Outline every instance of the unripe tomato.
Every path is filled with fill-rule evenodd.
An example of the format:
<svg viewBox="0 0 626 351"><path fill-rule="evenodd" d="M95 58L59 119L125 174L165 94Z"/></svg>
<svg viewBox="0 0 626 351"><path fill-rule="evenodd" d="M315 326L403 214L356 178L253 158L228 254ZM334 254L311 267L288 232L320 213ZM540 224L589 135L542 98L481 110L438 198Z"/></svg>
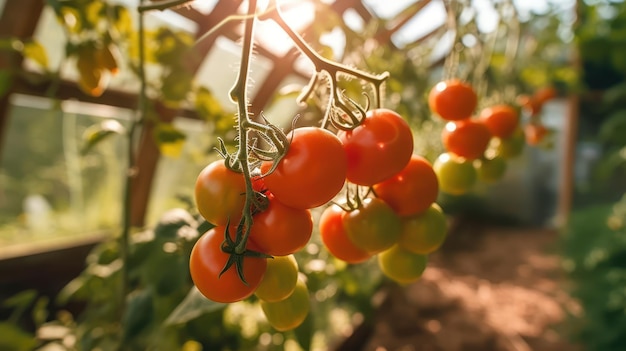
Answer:
<svg viewBox="0 0 626 351"><path fill-rule="evenodd" d="M260 251L272 256L285 256L296 252L302 249L308 242L312 234L313 226L313 222L310 210L289 207L283 204L274 197L270 195L268 207L263 211L254 216L249 238L252 241L259 247Z"/></svg>
<svg viewBox="0 0 626 351"><path fill-rule="evenodd" d="M493 136L501 138L507 138L511 136L518 126L519 122L518 113L516 109L506 104L502 104L500 105L491 106L482 110L479 115L479 119L485 124Z"/></svg>
<svg viewBox="0 0 626 351"><path fill-rule="evenodd" d="M453 122L448 122L442 132L442 141L445 148L450 152L458 156L471 160L481 157L487 148L491 139L491 133L485 124L480 121L471 119L465 119L465 120Z"/></svg>
<svg viewBox="0 0 626 351"><path fill-rule="evenodd" d="M225 166L224 160L220 159L212 162L203 169L199 174L196 180L195 189L195 200L199 213L210 223L217 225L226 225L229 219L231 224L237 224L241 218L245 202L245 196L246 190L245 181L242 174L232 171Z"/></svg>
<svg viewBox="0 0 626 351"><path fill-rule="evenodd" d="M424 158L418 155L413 155L405 168L397 174L373 187L374 191L379 198L383 200L400 216L407 216L419 213L428 209L437 198L439 189L437 177L430 163Z"/></svg>
<svg viewBox="0 0 626 351"><path fill-rule="evenodd" d="M296 287L298 276L298 263L293 255L277 256L267 259L267 269L260 283L254 293L261 300L269 302L275 302L283 300L292 294Z"/></svg>
<svg viewBox="0 0 626 351"><path fill-rule="evenodd" d="M78 83L82 91L90 95L97 97L103 93L108 82L107 77L104 73L103 68L99 66L96 55L95 47L87 45L79 49L76 63L76 67L79 74Z"/></svg>
<svg viewBox="0 0 626 351"><path fill-rule="evenodd" d="M492 147L495 151L495 154L505 159L511 159L519 156L523 151L525 144L525 137L524 132L520 127L508 138L503 139L499 138L494 138Z"/></svg>
<svg viewBox="0 0 626 351"><path fill-rule="evenodd" d="M265 258L247 257L243 258L243 273L246 283L241 280L234 265L232 266L220 276L221 272L228 260L229 254L223 252L221 248L225 235L226 226L219 226L213 228L199 238L192 249L189 264L191 277L198 290L207 298L215 302L228 303L239 301L251 296L259 284L266 270L267 262ZM249 242L248 249L257 251L253 244ZM234 237L235 226L230 228L230 234Z"/></svg>
<svg viewBox="0 0 626 351"><path fill-rule="evenodd" d="M474 165L477 171L478 179L486 183L493 183L499 181L503 177L506 172L507 164L505 159L499 156L495 156L491 158L486 158L478 159L474 161Z"/></svg>
<svg viewBox="0 0 626 351"><path fill-rule="evenodd" d="M306 318L310 310L310 302L308 289L304 280L299 274L295 289L289 297L277 302L269 302L261 300L261 307L269 324L275 329L279 331L286 331L294 329L300 325Z"/></svg>
<svg viewBox="0 0 626 351"><path fill-rule="evenodd" d="M362 200L361 204L358 208L347 213L343 217L343 224L347 234L350 239L356 246L369 253L374 254L387 249L396 243L401 231L401 223L400 219L389 205L382 200L377 198L367 198Z"/></svg>
<svg viewBox="0 0 626 351"><path fill-rule="evenodd" d="M443 153L438 157L434 163L433 168L438 177L440 190L443 192L453 195L461 195L471 190L477 181L477 173L471 161L453 155L449 153Z"/></svg>
<svg viewBox="0 0 626 351"><path fill-rule="evenodd" d="M287 136L291 141L287 152L273 172L263 179L268 189L279 201L288 206L301 209L308 209L324 205L335 197L345 183L347 168L347 159L342 143L336 135L324 129L313 127L302 127L294 130ZM261 171L265 174L272 168L272 162L262 162Z"/></svg>
<svg viewBox="0 0 626 351"><path fill-rule="evenodd" d="M337 205L331 205L323 211L319 221L319 230L322 242L328 251L336 258L349 263L355 264L367 261L372 255L355 245L347 235L346 231L343 224L343 217L346 213L342 208Z"/></svg>
<svg viewBox="0 0 626 351"><path fill-rule="evenodd" d="M418 280L422 275L428 263L428 258L426 255L416 254L402 248L398 245L394 245L393 247L378 254L378 264L381 270L387 277L401 284L407 284Z"/></svg>
<svg viewBox="0 0 626 351"><path fill-rule="evenodd" d="M399 246L413 253L420 254L429 254L437 250L444 242L447 235L447 222L442 210L435 202L427 210L421 213L408 217L402 218L402 231L398 243Z"/></svg>
<svg viewBox="0 0 626 351"><path fill-rule="evenodd" d="M368 111L366 116L360 125L350 131L343 131L338 134L344 145L348 163L347 180L352 183L360 185L371 186L388 178L401 171L406 165L411 157L413 150L413 136L409 125L400 115L391 110L382 108Z"/></svg>
<svg viewBox="0 0 626 351"><path fill-rule="evenodd" d="M99 66L111 72L111 74L115 75L119 72L118 59L115 57L119 55L117 47L112 45L108 45L97 49L96 54L96 58Z"/></svg>
<svg viewBox="0 0 626 351"><path fill-rule="evenodd" d="M445 120L454 121L465 119L470 117L473 113L477 105L477 96L472 86L457 79L450 79L436 84L431 90L428 97L428 101L431 111L438 115Z"/></svg>

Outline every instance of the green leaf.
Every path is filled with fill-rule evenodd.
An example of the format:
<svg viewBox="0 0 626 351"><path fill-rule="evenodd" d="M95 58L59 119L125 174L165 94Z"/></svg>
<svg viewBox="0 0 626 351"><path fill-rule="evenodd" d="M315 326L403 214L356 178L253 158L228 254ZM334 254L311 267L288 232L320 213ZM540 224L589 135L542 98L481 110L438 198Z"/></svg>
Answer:
<svg viewBox="0 0 626 351"><path fill-rule="evenodd" d="M149 288L144 290L136 291L132 293L128 296L127 307L123 317L124 337L125 340L129 340L135 337L140 333L151 323L153 315L153 299L152 292Z"/></svg>
<svg viewBox="0 0 626 351"><path fill-rule="evenodd" d="M186 137L186 135L177 129L172 124L166 123L160 123L153 129L153 134L161 153L166 156L174 158L178 157L182 151Z"/></svg>
<svg viewBox="0 0 626 351"><path fill-rule="evenodd" d="M215 96L207 87L201 86L196 90L195 95L195 106L196 110L200 117L207 121L217 120L219 117L223 115L223 108L220 102Z"/></svg>
<svg viewBox="0 0 626 351"><path fill-rule="evenodd" d="M7 322L0 322L0 343L0 351L29 351L34 349L37 345L37 341L33 335L22 330L15 325Z"/></svg>
<svg viewBox="0 0 626 351"><path fill-rule="evenodd" d="M311 349L311 345L315 331L314 322L314 311L310 311L303 323L294 330L294 334L296 338L296 340L300 346L304 351L308 351Z"/></svg>
<svg viewBox="0 0 626 351"><path fill-rule="evenodd" d="M190 290L186 297L184 299L172 312L164 322L165 326L182 324L201 316L210 313L221 310L227 306L227 304L220 303L209 300L200 293L198 289L194 286Z"/></svg>
<svg viewBox="0 0 626 351"><path fill-rule="evenodd" d="M2 307L13 308L26 308L31 305L37 296L37 291L33 289L29 290L26 290L18 293L6 299L2 303Z"/></svg>
<svg viewBox="0 0 626 351"><path fill-rule="evenodd" d="M621 145L626 144L626 110L618 110L610 115L602 124L599 131L599 138L604 141L607 142L617 143Z"/></svg>
<svg viewBox="0 0 626 351"><path fill-rule="evenodd" d="M36 302L33 308L32 313L32 317L35 325L41 325L45 323L48 317L49 313L47 307L48 307L50 298L46 296L41 296Z"/></svg>
<svg viewBox="0 0 626 351"><path fill-rule="evenodd" d="M115 134L121 135L126 133L126 128L122 124L117 121L112 119L108 119L96 125L93 125L86 129L83 135L85 142L81 150L81 154L85 155L95 147L95 146L108 137Z"/></svg>
<svg viewBox="0 0 626 351"><path fill-rule="evenodd" d="M160 219L154 230L156 236L162 238L174 239L177 237L177 233L180 228L186 226L195 227L197 226L197 222L193 216L187 211L183 209L177 208L168 211L163 214Z"/></svg>
<svg viewBox="0 0 626 351"><path fill-rule="evenodd" d="M129 10L125 7L121 5L115 5L113 9L113 14L115 21L114 25L119 33L125 36L132 32L133 28L133 23L131 14Z"/></svg>

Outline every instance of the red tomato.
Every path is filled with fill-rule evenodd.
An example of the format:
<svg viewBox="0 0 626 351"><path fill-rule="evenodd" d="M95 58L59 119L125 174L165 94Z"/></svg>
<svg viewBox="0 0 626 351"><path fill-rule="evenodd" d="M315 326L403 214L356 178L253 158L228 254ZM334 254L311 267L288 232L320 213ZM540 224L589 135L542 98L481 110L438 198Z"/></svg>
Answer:
<svg viewBox="0 0 626 351"><path fill-rule="evenodd" d="M243 261L243 273L246 283L241 280L234 265L232 266L220 276L219 275L229 258L229 254L223 252L221 248L225 235L225 226L219 226L213 228L199 238L192 250L190 256L190 271L192 280L200 292L207 298L215 302L228 303L239 301L251 296L262 279L267 267L266 258L245 257ZM248 243L248 248L255 251L259 251L252 243ZM230 232L234 236L235 227L231 227Z"/></svg>
<svg viewBox="0 0 626 351"><path fill-rule="evenodd" d="M380 183L374 185L374 191L379 198L383 200L400 216L407 216L419 213L428 209L437 198L438 194L438 182L437 177L430 163L424 158L414 154L407 165L403 170L392 177Z"/></svg>
<svg viewBox="0 0 626 351"><path fill-rule="evenodd" d="M384 180L403 169L409 160L413 151L413 136L409 125L401 116L392 110L384 109L369 110L367 115L361 124L351 131L340 132L339 136L343 143L348 158L347 180L355 184L369 186Z"/></svg>
<svg viewBox="0 0 626 351"><path fill-rule="evenodd" d="M301 209L308 209L325 204L334 198L344 185L346 177L347 165L346 155L341 142L337 136L324 129L313 127L296 128L287 137L292 140L286 154L273 172L264 178L265 184L270 192L281 202L288 206ZM272 168L272 162L264 162L261 166L261 171L265 174Z"/></svg>
<svg viewBox="0 0 626 351"><path fill-rule="evenodd" d="M274 196L269 196L269 206L263 211L254 216L249 238L262 252L272 256L285 256L296 252L303 248L308 242L312 234L313 223L310 210L293 208L280 203Z"/></svg>
<svg viewBox="0 0 626 351"><path fill-rule="evenodd" d="M489 107L482 110L479 115L479 119L485 124L493 136L501 138L506 138L512 135L518 125L518 113L514 108L508 105L497 105Z"/></svg>
<svg viewBox="0 0 626 351"><path fill-rule="evenodd" d="M319 222L319 230L322 242L330 253L335 257L346 262L355 264L367 261L371 256L368 252L356 246L347 235L343 223L343 217L346 212L341 207L333 205L326 208L321 215Z"/></svg>
<svg viewBox="0 0 626 351"><path fill-rule="evenodd" d="M526 95L521 95L517 97L516 102L531 116L535 116L541 113L542 108L543 104L538 101L533 97Z"/></svg>
<svg viewBox="0 0 626 351"><path fill-rule="evenodd" d="M197 178L195 186L195 200L199 213L210 223L217 225L226 225L229 219L231 224L235 224L240 220L245 203L245 196L246 190L245 181L242 174L229 170L225 165L224 160L218 160L211 163L202 170Z"/></svg>
<svg viewBox="0 0 626 351"><path fill-rule="evenodd" d="M401 233L402 226L400 218L396 215L392 208L382 200L377 198L365 198L357 209L346 213L343 217L343 225L349 239L358 247L372 254L375 254L387 249L396 243Z"/></svg>
<svg viewBox="0 0 626 351"><path fill-rule="evenodd" d="M534 146L540 144L544 139L549 132L547 128L543 124L539 123L530 123L532 124L527 124L524 128L525 139L528 144Z"/></svg>
<svg viewBox="0 0 626 351"><path fill-rule="evenodd" d="M454 121L469 118L473 113L477 104L477 96L472 86L457 79L452 79L440 82L433 87L430 92L428 97L428 101L431 111L438 115L445 120Z"/></svg>
<svg viewBox="0 0 626 351"><path fill-rule="evenodd" d="M554 99L558 94L557 90L553 87L549 86L548 87L544 87L537 90L535 92L533 95L533 99L538 102L538 103L543 105L544 104L548 101Z"/></svg>
<svg viewBox="0 0 626 351"><path fill-rule="evenodd" d="M442 132L442 139L444 147L450 152L458 156L471 160L481 157L487 148L491 139L491 133L485 124L479 121L470 119L454 122L448 122Z"/></svg>

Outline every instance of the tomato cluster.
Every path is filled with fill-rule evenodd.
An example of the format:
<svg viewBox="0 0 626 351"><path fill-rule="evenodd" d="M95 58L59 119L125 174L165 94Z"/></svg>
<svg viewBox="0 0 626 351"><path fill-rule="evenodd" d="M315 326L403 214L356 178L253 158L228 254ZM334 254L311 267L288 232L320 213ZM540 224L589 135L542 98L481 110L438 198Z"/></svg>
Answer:
<svg viewBox="0 0 626 351"><path fill-rule="evenodd" d="M243 174L229 169L223 159L206 166L199 174L195 186L195 199L200 215L216 226L201 237L192 250L190 262L191 277L201 293L210 300L226 303L238 301L254 295L258 298L269 324L281 331L293 329L302 323L309 311L309 297L305 279L299 272L294 255L306 246L313 232L312 208L320 208L323 212L318 225L322 243L333 256L349 263L361 263L376 255L382 272L395 281L406 283L419 279L426 266L427 255L440 247L446 237L446 221L443 213L435 202L438 196L439 184L432 166L425 158L413 154L413 134L407 122L396 112L382 108L368 111L359 124L350 130L341 130L336 134L318 127L303 127L292 130L287 136L289 144L280 161L263 161L258 168L260 176L250 179L255 196L262 195L266 201L263 209L247 208L246 181ZM252 216L252 223L246 232L245 251L240 256L241 269L225 268L233 254L228 247L241 233L246 213ZM339 198L340 192L346 195L342 205L330 203Z"/></svg>
<svg viewBox="0 0 626 351"><path fill-rule="evenodd" d="M438 83L431 89L428 100L431 111L447 122L441 136L443 145L447 151L439 156L433 165L439 180L441 191L453 195L461 195L471 190L479 180L488 183L496 182L504 176L507 166L506 160L519 156L526 144L537 145L547 132L538 118L541 107L547 100L555 96L555 90L542 89L532 96L520 102L523 112L530 115L530 121L523 127L520 118L520 108L511 104L502 103L485 107L479 110L478 114L474 115L478 105L478 97L470 84L457 79L450 79Z"/></svg>

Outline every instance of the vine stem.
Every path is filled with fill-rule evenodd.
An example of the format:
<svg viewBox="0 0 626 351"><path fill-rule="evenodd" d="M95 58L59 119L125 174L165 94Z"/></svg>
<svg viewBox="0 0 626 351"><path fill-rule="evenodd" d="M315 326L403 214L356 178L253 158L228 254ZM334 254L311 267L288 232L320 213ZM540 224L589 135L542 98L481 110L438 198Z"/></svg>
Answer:
<svg viewBox="0 0 626 351"><path fill-rule="evenodd" d="M246 186L246 195L242 219L243 231L237 230L236 246L234 250L235 254L243 254L246 249L246 245L252 223L252 216L251 209L254 204L255 198L248 161L248 132L252 123L249 115L247 89L248 77L252 53L254 26L256 18L255 14L257 5L257 0L249 0L248 15L244 23L244 34L243 39L241 63L236 81L230 92L230 97L233 102L237 104L238 110L238 150L236 155L236 159L243 174Z"/></svg>

